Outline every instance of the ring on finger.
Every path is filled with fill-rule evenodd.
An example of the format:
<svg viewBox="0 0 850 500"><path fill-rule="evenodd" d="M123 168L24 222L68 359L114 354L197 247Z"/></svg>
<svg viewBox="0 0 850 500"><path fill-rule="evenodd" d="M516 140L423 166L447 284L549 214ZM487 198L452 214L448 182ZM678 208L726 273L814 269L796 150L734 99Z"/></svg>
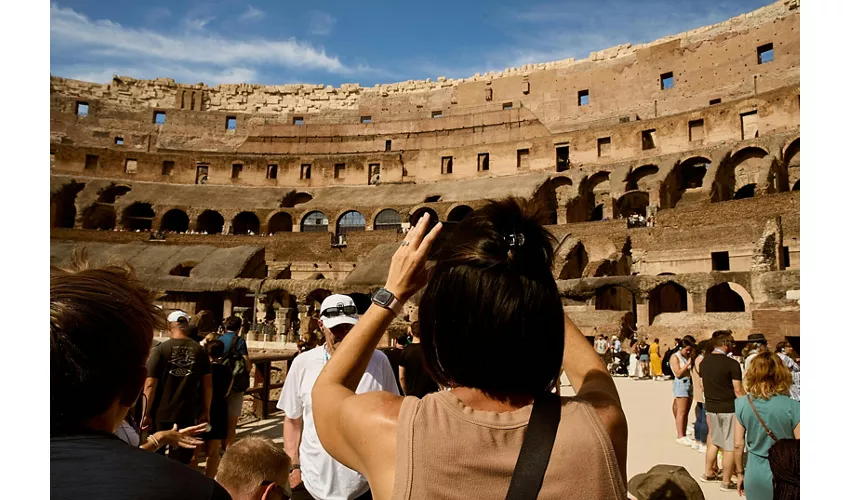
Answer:
<svg viewBox="0 0 850 500"><path fill-rule="evenodd" d="M402 243L401 241L401 246L407 246L411 243L408 241L403 241Z"/></svg>

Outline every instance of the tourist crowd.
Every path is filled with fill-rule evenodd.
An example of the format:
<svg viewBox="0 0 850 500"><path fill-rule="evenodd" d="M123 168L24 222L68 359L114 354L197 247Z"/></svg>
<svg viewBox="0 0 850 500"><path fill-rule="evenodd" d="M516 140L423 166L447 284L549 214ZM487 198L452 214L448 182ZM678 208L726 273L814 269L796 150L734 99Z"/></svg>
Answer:
<svg viewBox="0 0 850 500"><path fill-rule="evenodd" d="M551 269L555 239L544 228L543 208L512 198L487 204L461 222L446 244L433 247L442 225L429 228L427 214L404 237L390 264L386 285L374 294L371 306L362 315L349 295L332 294L320 303L318 330L303 337L286 376L277 407L283 411L283 447L261 437L234 438L252 365L239 317L226 318L223 334L199 343L191 330L189 315L180 310L163 317L151 294L126 267L51 270L51 495L57 498L200 499L537 498L548 499L703 498L699 485L682 467L661 464L626 481L628 425L611 372L625 370L634 355L638 377L663 377L659 343L640 340L627 349L619 338L598 337L591 345L564 312ZM692 445L686 426L694 392L698 392L694 436L705 441L706 469L701 481L719 481L723 490L744 489L750 499L772 498L799 486L799 362L789 345L780 345L780 354L768 353L754 337L755 353L746 356L745 369L729 355L735 345L730 333L722 330L700 345L690 335L678 341L667 357L673 385L677 443ZM388 355L376 349L391 323L414 295L419 295L419 317ZM560 396L560 374L565 374L577 396ZM152 347L152 331L168 329L170 339ZM193 469L200 448L206 453L205 475Z"/></svg>

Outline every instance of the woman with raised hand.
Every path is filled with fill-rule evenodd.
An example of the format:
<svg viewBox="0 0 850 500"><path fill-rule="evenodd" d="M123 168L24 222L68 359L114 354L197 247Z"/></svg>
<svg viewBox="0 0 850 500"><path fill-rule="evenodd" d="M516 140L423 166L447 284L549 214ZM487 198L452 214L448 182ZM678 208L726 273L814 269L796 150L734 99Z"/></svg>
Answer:
<svg viewBox="0 0 850 500"><path fill-rule="evenodd" d="M393 257L385 287L375 294L372 305L344 340L316 382L312 393L316 430L325 449L337 460L367 476L375 499L456 499L505 497L509 490L514 498L569 499L625 499L627 426L615 385L600 357L565 314L551 269L554 237L542 226L545 211L514 198L489 203L463 220L434 254L435 266L426 272L426 260L442 225L428 231L427 215L410 231ZM386 392L354 393L371 355L396 313L427 282L419 307L420 334L425 364L439 385L451 388L422 397L399 397ZM551 450L547 464L536 467L525 461L524 443L535 450ZM559 397L552 393L563 367L577 397Z"/></svg>
<svg viewBox="0 0 850 500"><path fill-rule="evenodd" d="M746 494L747 500L770 500L774 498L774 478L769 460L769 451L776 442L787 439L800 439L800 403L789 396L793 382L791 373L780 358L774 353L764 352L754 357L745 376L744 385L747 395L737 398L735 402L735 451L739 493ZM745 441L749 452L746 471L742 470L743 452Z"/></svg>

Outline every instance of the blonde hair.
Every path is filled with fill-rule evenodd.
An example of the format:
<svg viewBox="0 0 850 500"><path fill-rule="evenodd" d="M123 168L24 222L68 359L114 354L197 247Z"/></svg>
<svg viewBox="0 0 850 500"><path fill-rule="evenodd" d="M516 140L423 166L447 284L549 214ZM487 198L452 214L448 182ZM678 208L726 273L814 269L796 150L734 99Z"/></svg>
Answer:
<svg viewBox="0 0 850 500"><path fill-rule="evenodd" d="M288 480L289 468L291 464L290 459L283 449L267 438L255 436L248 436L237 441L227 449L221 460L215 480L225 488L232 496L239 493L246 495L252 494L264 482L274 482L284 489Z"/></svg>
<svg viewBox="0 0 850 500"><path fill-rule="evenodd" d="M768 399L776 395L787 395L793 383L790 371L775 353L765 352L754 357L751 362L744 381L745 389L755 398Z"/></svg>

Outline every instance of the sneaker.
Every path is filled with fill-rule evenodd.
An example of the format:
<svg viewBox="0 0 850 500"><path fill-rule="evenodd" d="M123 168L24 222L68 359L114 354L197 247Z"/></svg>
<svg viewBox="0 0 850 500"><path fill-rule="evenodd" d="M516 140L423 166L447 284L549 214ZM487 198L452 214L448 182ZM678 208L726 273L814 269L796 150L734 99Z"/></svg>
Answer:
<svg viewBox="0 0 850 500"><path fill-rule="evenodd" d="M704 444L700 444L698 449L699 453L704 454L707 452L707 446Z"/></svg>
<svg viewBox="0 0 850 500"><path fill-rule="evenodd" d="M721 481L722 477L722 476L718 474L714 474L716 475L706 477L708 476L703 475L700 477L700 481L705 483Z"/></svg>
<svg viewBox="0 0 850 500"><path fill-rule="evenodd" d="M700 443L696 441L695 440L691 446L692 449L697 450L699 449L700 445Z"/></svg>
<svg viewBox="0 0 850 500"><path fill-rule="evenodd" d="M691 439L686 436L687 437L677 438L675 443L681 445L686 446L691 446L693 442Z"/></svg>
<svg viewBox="0 0 850 500"><path fill-rule="evenodd" d="M733 491L737 491L737 487L734 483L724 484L721 482L719 489L722 491L728 491L726 492Z"/></svg>

